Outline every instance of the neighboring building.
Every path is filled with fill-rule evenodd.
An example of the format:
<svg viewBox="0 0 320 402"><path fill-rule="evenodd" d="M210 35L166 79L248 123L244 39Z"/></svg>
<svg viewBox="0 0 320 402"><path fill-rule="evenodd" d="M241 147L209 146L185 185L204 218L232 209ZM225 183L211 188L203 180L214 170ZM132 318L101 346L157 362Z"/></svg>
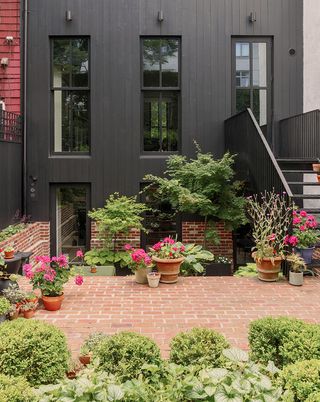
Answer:
<svg viewBox="0 0 320 402"><path fill-rule="evenodd" d="M194 139L206 150L220 157L225 150L225 119L250 106L272 150L280 157L281 120L319 107L318 96L320 84L313 57L317 48L317 36L314 30L319 24L319 7L316 0L243 0L96 0L90 4L83 0L30 0L22 5L27 36L26 65L25 133L24 207L35 221L51 221L52 252L79 246L89 247L90 235L87 212L90 208L101 206L107 195L115 191L128 194L138 194L145 173L161 174L164 170L166 157L174 153L194 155ZM181 235L192 242L195 227L182 223ZM2 89L0 80L0 94L8 105L15 103L14 96ZM231 238L228 233L226 242L219 251L229 255ZM18 5L16 1L5 0L8 10ZM9 64L6 71L15 66L8 49ZM239 126L238 140L240 145L244 137ZM314 149L314 154L320 154L320 149Z"/></svg>

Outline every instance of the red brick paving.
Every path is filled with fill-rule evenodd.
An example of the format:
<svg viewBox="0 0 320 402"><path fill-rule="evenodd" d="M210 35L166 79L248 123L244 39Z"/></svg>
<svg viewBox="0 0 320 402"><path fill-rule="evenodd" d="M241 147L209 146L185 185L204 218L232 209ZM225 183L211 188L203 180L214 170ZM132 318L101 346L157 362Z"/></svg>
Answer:
<svg viewBox="0 0 320 402"><path fill-rule="evenodd" d="M163 351L164 356L168 355L170 339L179 332L197 326L201 326L215 329L224 334L233 345L243 348L248 348L247 337L248 325L250 321L267 315L277 316L281 315L292 316L311 322L320 322L320 280L315 278L305 278L305 284L301 287L290 286L285 280L275 283L264 283L252 278L220 277L198 277L180 278L178 283L173 285L160 284L159 288L152 289L145 285L136 284L131 277L86 277L84 283L80 288L71 283L65 287L65 299L61 310L56 312L41 310L37 311L36 318L50 322L61 328L66 334L73 352L77 353L83 340L89 333L99 331L111 334L118 331L135 331L149 336L157 342ZM25 279L20 283L24 287Z"/></svg>

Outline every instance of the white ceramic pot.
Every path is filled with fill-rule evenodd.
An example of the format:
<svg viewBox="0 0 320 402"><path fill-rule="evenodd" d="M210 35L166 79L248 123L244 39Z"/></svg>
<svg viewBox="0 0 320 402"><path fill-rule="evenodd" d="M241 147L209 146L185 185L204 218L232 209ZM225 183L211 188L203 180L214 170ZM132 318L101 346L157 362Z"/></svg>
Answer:
<svg viewBox="0 0 320 402"><path fill-rule="evenodd" d="M159 273L149 273L147 276L148 283L150 288L155 288L159 286L159 282L161 277L161 274Z"/></svg>
<svg viewBox="0 0 320 402"><path fill-rule="evenodd" d="M152 268L146 268L144 269L139 269L135 271L135 281L140 284L144 284L148 283L147 276L148 273L150 273Z"/></svg>
<svg viewBox="0 0 320 402"><path fill-rule="evenodd" d="M289 282L291 285L298 286L302 286L303 284L303 272L294 272L290 271L289 274Z"/></svg>

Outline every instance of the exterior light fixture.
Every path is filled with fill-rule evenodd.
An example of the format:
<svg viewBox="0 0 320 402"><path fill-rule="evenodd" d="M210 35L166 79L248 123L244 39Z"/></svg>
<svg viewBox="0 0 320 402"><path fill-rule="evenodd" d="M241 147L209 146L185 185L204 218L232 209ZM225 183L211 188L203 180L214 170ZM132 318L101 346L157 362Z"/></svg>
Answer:
<svg viewBox="0 0 320 402"><path fill-rule="evenodd" d="M4 68L8 67L9 63L9 59L5 57L3 59L2 57L0 63L2 68Z"/></svg>
<svg viewBox="0 0 320 402"><path fill-rule="evenodd" d="M158 20L159 22L163 22L164 18L164 15L162 10L161 9L158 13Z"/></svg>
<svg viewBox="0 0 320 402"><path fill-rule="evenodd" d="M256 12L254 12L254 11L250 13L249 18L249 22L252 23L256 22L257 21Z"/></svg>
<svg viewBox="0 0 320 402"><path fill-rule="evenodd" d="M67 10L66 13L66 21L70 22L71 20L72 22L72 15L71 10Z"/></svg>

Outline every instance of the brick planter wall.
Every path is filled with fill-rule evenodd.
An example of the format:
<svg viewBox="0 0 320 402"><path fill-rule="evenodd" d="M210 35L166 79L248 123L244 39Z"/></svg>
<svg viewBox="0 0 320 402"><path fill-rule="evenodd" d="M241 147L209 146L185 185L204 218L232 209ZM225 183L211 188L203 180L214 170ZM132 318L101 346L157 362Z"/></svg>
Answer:
<svg viewBox="0 0 320 402"><path fill-rule="evenodd" d="M135 229L132 229L128 235L120 234L119 238L116 242L116 249L119 251L123 250L123 246L128 243L137 248L140 247L140 231ZM95 222L91 222L91 236L90 247L91 249L96 248L102 248L102 242L103 241L99 240L99 235L96 223Z"/></svg>
<svg viewBox="0 0 320 402"><path fill-rule="evenodd" d="M16 251L29 252L33 252L33 256L30 258L32 263L34 256L39 255L50 255L50 222L36 222L30 224L23 230L0 243L0 248L3 248L7 245L13 243Z"/></svg>

